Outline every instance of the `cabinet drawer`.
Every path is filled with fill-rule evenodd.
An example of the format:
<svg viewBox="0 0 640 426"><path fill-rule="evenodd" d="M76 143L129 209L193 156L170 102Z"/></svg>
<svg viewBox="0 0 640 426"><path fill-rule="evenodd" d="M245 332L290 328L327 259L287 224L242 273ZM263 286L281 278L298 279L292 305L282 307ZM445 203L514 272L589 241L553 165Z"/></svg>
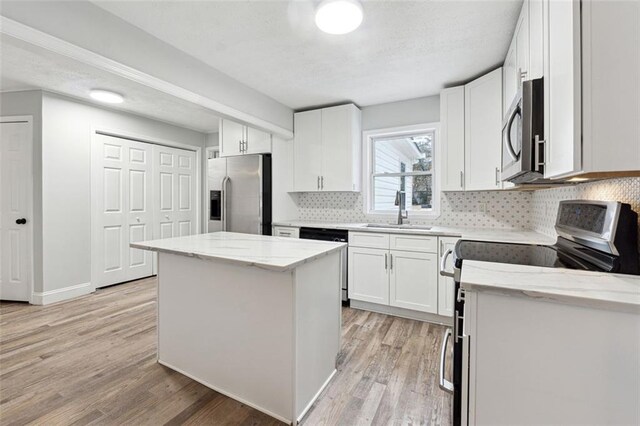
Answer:
<svg viewBox="0 0 640 426"><path fill-rule="evenodd" d="M286 227L277 226L273 227L273 235L278 237L299 238L299 228L291 227Z"/></svg>
<svg viewBox="0 0 640 426"><path fill-rule="evenodd" d="M392 234L390 237L390 249L393 250L415 251L422 252L437 253L437 237L433 237L399 234Z"/></svg>
<svg viewBox="0 0 640 426"><path fill-rule="evenodd" d="M390 242L389 234L376 233L364 232L349 232L349 246L355 247L374 248L385 249L389 249L389 240Z"/></svg>

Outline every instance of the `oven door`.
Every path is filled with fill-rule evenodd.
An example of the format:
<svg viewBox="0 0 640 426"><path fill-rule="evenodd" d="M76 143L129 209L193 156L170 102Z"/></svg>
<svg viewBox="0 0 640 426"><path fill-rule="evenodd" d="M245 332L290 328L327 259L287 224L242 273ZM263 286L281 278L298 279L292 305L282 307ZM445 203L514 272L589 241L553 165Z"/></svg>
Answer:
<svg viewBox="0 0 640 426"><path fill-rule="evenodd" d="M511 180L528 171L522 161L523 141L522 126L523 128L522 98L521 91L518 96L514 101L507 113L503 122L502 137L502 180Z"/></svg>

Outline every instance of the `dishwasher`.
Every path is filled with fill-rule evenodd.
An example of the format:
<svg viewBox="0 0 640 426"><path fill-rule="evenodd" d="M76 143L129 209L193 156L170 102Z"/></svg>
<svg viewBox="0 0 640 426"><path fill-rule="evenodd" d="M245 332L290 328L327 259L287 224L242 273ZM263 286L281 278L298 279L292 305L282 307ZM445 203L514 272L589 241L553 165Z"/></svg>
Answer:
<svg viewBox="0 0 640 426"><path fill-rule="evenodd" d="M304 239L328 241L348 243L348 230L323 228L301 227L299 233L299 238ZM342 251L341 260L341 277L342 299L342 303L345 307L349 305L348 292L348 281L347 266L348 264L347 253L346 249Z"/></svg>

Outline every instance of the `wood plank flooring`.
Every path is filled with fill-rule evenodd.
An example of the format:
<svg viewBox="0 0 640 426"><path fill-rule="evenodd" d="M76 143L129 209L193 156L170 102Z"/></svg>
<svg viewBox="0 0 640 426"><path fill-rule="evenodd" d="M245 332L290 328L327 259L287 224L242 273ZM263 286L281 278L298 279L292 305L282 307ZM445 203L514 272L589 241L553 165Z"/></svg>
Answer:
<svg viewBox="0 0 640 426"><path fill-rule="evenodd" d="M43 307L17 303L0 303L0 425L80 425L96 424L105 425L274 425L280 422L156 363L156 323L155 278L150 278L100 290L93 294L71 301ZM338 373L303 421L304 425L450 424L450 396L439 389L437 384L438 358L443 327L349 308L343 308L343 340Z"/></svg>

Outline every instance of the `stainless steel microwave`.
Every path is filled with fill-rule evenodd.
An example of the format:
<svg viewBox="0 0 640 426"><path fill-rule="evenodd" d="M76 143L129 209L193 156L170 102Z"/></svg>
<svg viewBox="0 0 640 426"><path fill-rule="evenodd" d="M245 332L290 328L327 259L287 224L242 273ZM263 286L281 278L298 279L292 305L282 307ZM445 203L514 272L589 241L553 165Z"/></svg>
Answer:
<svg viewBox="0 0 640 426"><path fill-rule="evenodd" d="M505 115L502 132L502 179L517 184L531 183L543 178L544 172L544 130L543 79L535 79L522 82L518 95Z"/></svg>

